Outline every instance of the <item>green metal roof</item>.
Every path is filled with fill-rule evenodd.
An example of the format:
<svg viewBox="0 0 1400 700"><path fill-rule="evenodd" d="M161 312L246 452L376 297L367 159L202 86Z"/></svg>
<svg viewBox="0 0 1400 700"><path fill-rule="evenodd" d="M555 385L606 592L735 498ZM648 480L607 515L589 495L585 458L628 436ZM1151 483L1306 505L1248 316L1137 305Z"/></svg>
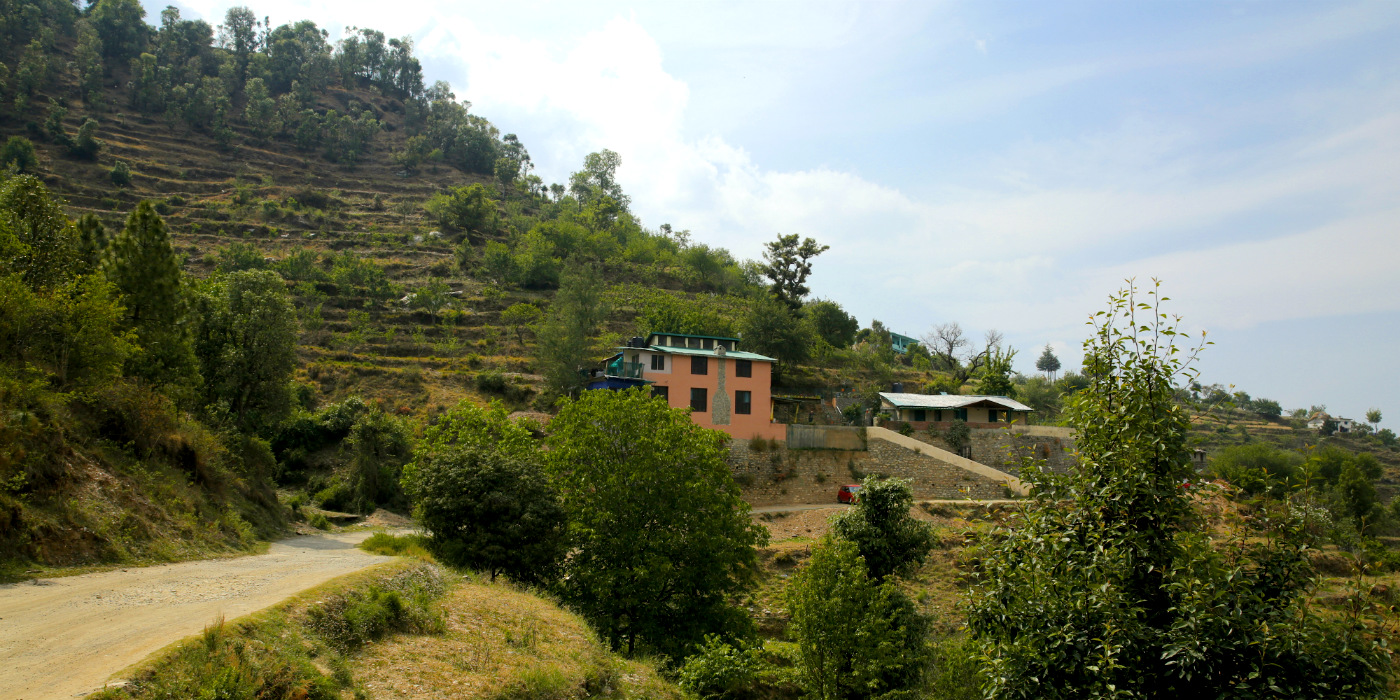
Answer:
<svg viewBox="0 0 1400 700"><path fill-rule="evenodd" d="M623 346L615 349L623 352L640 350L645 349L657 352L686 355L700 355L714 357L720 357L711 349L689 348L662 346L650 346L646 348L631 348ZM742 360L776 362L775 358L743 351L729 350L721 357Z"/></svg>

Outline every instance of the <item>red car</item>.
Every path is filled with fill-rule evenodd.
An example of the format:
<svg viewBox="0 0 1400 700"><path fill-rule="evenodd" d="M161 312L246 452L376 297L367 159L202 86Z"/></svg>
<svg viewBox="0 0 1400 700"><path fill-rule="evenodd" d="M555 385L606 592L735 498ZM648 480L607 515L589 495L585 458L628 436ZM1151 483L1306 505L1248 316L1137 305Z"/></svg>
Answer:
<svg viewBox="0 0 1400 700"><path fill-rule="evenodd" d="M854 503L857 499L859 491L863 488L858 484L842 485L838 490L838 503Z"/></svg>

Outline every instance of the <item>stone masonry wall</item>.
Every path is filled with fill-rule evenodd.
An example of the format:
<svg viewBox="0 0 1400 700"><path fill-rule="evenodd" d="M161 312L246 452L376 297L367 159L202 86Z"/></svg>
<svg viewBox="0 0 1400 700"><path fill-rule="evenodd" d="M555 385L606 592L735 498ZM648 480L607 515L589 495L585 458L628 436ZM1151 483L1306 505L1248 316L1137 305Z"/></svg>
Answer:
<svg viewBox="0 0 1400 700"><path fill-rule="evenodd" d="M1022 457L1028 454L1045 461L1052 471L1063 473L1073 466L1075 446L1071 431L1030 426L1025 433L1015 429L971 429L971 454L967 455L970 459L1019 477ZM944 449L949 449L941 439L931 438L927 432L919 431L910 436L923 442Z"/></svg>
<svg viewBox="0 0 1400 700"><path fill-rule="evenodd" d="M860 475L877 475L910 479L915 499L998 499L1008 497L1004 485L924 454L919 454L880 439L870 439L866 451L814 450L789 450L783 445L757 452L750 449L749 441L732 441L730 447L730 464L748 502L755 507L835 502L838 486L860 481Z"/></svg>

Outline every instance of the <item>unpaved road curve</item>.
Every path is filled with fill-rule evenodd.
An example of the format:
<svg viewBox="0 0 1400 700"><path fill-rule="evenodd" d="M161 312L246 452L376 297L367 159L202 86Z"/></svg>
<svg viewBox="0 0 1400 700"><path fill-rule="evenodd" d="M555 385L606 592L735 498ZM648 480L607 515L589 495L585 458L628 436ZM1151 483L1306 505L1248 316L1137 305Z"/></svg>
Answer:
<svg viewBox="0 0 1400 700"><path fill-rule="evenodd" d="M300 536L273 543L266 554L226 559L195 561L12 584L0 585L0 698L7 700L40 700L77 697L101 688L110 676L172 642L197 633L222 614L229 619L259 610L325 581L391 559L365 553L356 547L370 532Z"/></svg>

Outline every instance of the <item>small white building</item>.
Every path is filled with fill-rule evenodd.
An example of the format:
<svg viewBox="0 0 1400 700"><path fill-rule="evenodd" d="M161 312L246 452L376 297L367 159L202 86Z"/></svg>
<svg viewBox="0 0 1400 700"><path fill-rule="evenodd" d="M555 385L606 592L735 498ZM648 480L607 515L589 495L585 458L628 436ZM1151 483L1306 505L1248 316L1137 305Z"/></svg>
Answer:
<svg viewBox="0 0 1400 700"><path fill-rule="evenodd" d="M891 393L879 393L881 400L881 410L897 420L910 423L916 430L931 427L949 427L956 420L966 421L971 427L1003 427L1009 423L1016 422L1025 425L1032 409L1028 406L1009 398L1000 396Z"/></svg>

